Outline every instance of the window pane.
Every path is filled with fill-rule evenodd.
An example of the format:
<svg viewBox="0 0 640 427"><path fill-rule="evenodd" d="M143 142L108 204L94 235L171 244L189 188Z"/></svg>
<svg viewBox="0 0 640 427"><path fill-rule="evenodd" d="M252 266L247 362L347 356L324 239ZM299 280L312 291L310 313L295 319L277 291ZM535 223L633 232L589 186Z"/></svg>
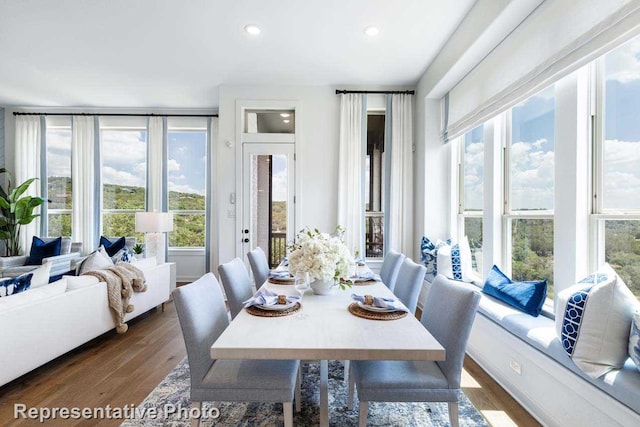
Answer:
<svg viewBox="0 0 640 427"><path fill-rule="evenodd" d="M482 233L483 221L482 217L464 217L464 234L467 236L472 256L472 262L474 271L482 275Z"/></svg>
<svg viewBox="0 0 640 427"><path fill-rule="evenodd" d="M264 111L256 110L245 110L245 133L283 133L290 134L295 133L295 114L293 110L285 111L278 111L268 110Z"/></svg>
<svg viewBox="0 0 640 427"><path fill-rule="evenodd" d="M103 209L129 209L144 210L146 205L146 188L147 132L143 130L102 130L101 136L102 175L103 189Z"/></svg>
<svg viewBox="0 0 640 427"><path fill-rule="evenodd" d="M525 210L552 210L554 206L554 152L555 102L554 90L553 86L512 108L510 155L510 195L509 206L512 211Z"/></svg>
<svg viewBox="0 0 640 427"><path fill-rule="evenodd" d="M605 221L605 259L621 277L632 292L640 299L640 221Z"/></svg>
<svg viewBox="0 0 640 427"><path fill-rule="evenodd" d="M170 247L204 247L205 243L205 214L180 214L174 212L174 230L170 232L168 238Z"/></svg>
<svg viewBox="0 0 640 427"><path fill-rule="evenodd" d="M206 166L207 162L206 155L206 149L207 131L168 131L168 164L169 210L205 210Z"/></svg>
<svg viewBox="0 0 640 427"><path fill-rule="evenodd" d="M135 213L105 213L103 216L103 230L102 235L110 237L120 237L118 236L136 237L138 242L144 242L144 233L135 233Z"/></svg>
<svg viewBox="0 0 640 427"><path fill-rule="evenodd" d="M638 59L640 52L640 38L636 38L605 56L605 91L604 122L605 140L603 150L604 157L603 170L603 181L604 192L602 199L602 206L606 209L640 209L640 122L637 115L640 110L640 63Z"/></svg>
<svg viewBox="0 0 640 427"><path fill-rule="evenodd" d="M549 219L512 219L512 276L514 280L521 281L526 281L548 279L548 298L553 298L553 220Z"/></svg>
<svg viewBox="0 0 640 427"><path fill-rule="evenodd" d="M48 223L47 228L49 236L71 236L71 214L54 214L48 213Z"/></svg>
<svg viewBox="0 0 640 427"><path fill-rule="evenodd" d="M47 177L48 197L51 201L48 206L49 209L71 209L72 205L71 164L71 129L66 129L62 130L58 129L48 129L46 136L46 159Z"/></svg>
<svg viewBox="0 0 640 427"><path fill-rule="evenodd" d="M464 135L463 172L464 170L464 190L463 211L483 211L483 187L484 183L483 179L484 171L484 127L481 125Z"/></svg>
<svg viewBox="0 0 640 427"><path fill-rule="evenodd" d="M384 178L385 154L384 150L385 130L385 114L367 114L367 146L365 156L365 169L364 173L365 187L365 257L370 258L382 258L384 253Z"/></svg>

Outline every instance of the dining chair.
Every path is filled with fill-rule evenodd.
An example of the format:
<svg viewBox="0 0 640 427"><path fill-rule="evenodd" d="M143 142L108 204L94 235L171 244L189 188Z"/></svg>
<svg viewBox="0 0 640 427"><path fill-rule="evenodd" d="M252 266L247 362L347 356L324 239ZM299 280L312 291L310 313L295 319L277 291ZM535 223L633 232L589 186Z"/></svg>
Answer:
<svg viewBox="0 0 640 427"><path fill-rule="evenodd" d="M425 267L414 262L409 258L405 258L402 262L398 272L398 276L393 291L396 296L409 310L413 315L416 311L419 294L422 287L426 271Z"/></svg>
<svg viewBox="0 0 640 427"><path fill-rule="evenodd" d="M446 353L446 361L352 361L351 369L348 406L352 408L354 387L357 391L359 403L359 426L366 426L368 411L368 402L448 402L450 426L458 426L458 405L462 368L467 344L480 298L480 293L474 289L450 282L441 275L436 277L428 290L421 322L424 326L444 348Z"/></svg>
<svg viewBox="0 0 640 427"><path fill-rule="evenodd" d="M190 395L194 412L200 412L202 401L282 402L284 411L284 426L289 427L293 425L293 406L294 394L299 411L300 393L299 361L293 360L211 360L210 355L210 347L229 324L223 296L219 285L213 273L207 273L193 283L176 288L172 293L186 348L191 380ZM192 425L199 425L199 419L192 419Z"/></svg>
<svg viewBox="0 0 640 427"><path fill-rule="evenodd" d="M393 250L389 250L385 255L380 271L380 276L384 284L393 292L394 290L400 267L403 261L407 257L403 254Z"/></svg>
<svg viewBox="0 0 640 427"><path fill-rule="evenodd" d="M236 258L231 261L220 265L218 269L230 308L231 318L234 319L239 312L243 309L243 301L247 300L253 296L252 282L250 278L243 262L240 258Z"/></svg>
<svg viewBox="0 0 640 427"><path fill-rule="evenodd" d="M267 280L269 276L269 264L266 255L262 248L257 247L250 252L246 253L250 264L254 279L256 290L260 288Z"/></svg>

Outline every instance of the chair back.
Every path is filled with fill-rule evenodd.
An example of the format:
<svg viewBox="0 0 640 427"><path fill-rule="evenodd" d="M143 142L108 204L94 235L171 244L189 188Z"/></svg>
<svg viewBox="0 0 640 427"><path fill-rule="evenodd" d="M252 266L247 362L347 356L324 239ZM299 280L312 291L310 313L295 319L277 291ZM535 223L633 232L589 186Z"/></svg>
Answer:
<svg viewBox="0 0 640 427"><path fill-rule="evenodd" d="M410 258L405 258L400 266L397 279L395 284L394 293L410 311L411 313L415 314L419 294L422 287L426 271L425 267L414 262Z"/></svg>
<svg viewBox="0 0 640 427"><path fill-rule="evenodd" d="M406 256L393 250L389 250L386 254L380 270L380 276L384 284L392 291L394 291L396 282L401 265Z"/></svg>
<svg viewBox="0 0 640 427"><path fill-rule="evenodd" d="M425 301L421 322L446 350L446 360L436 362L446 377L450 388L460 388L462 368L468 340L474 320L480 298L480 292L438 275L429 287Z"/></svg>
<svg viewBox="0 0 640 427"><path fill-rule="evenodd" d="M192 388L198 386L214 362L210 356L210 347L225 329L229 323L223 296L218 282L212 273L207 273L195 282L176 288L172 293L185 344L190 370Z"/></svg>
<svg viewBox="0 0 640 427"><path fill-rule="evenodd" d="M257 247L251 251L247 253L247 255L251 268L254 278L256 289L258 289L267 281L269 274L269 266L267 258L264 252L261 247Z"/></svg>
<svg viewBox="0 0 640 427"><path fill-rule="evenodd" d="M250 298L253 294L252 283L244 264L240 258L236 258L231 261L219 266L218 269L227 298L229 304L232 320L242 310L244 301Z"/></svg>

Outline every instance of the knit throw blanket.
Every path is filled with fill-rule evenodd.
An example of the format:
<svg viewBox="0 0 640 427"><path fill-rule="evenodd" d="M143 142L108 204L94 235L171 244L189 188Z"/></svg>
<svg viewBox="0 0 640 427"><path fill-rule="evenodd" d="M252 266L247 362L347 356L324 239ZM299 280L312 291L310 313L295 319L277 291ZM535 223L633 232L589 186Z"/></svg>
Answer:
<svg viewBox="0 0 640 427"><path fill-rule="evenodd" d="M128 330L128 326L124 321L125 314L134 311L134 306L129 301L134 292L145 292L147 289L144 276L140 269L128 263L121 263L112 266L105 270L94 270L83 273L85 275L91 275L108 284L107 286L109 306L113 311L116 322L116 329L117 333L124 333Z"/></svg>

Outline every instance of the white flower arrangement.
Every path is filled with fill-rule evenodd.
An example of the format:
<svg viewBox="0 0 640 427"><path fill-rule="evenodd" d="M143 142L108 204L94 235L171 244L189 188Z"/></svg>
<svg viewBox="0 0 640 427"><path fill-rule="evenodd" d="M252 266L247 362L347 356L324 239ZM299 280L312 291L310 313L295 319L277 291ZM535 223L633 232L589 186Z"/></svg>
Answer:
<svg viewBox="0 0 640 427"><path fill-rule="evenodd" d="M311 281L317 280L328 281L332 280L338 281L340 277L346 277L354 266L354 259L350 252L341 239L342 230L339 226L333 236L316 230L303 229L297 236L296 241L291 247L292 250L288 257L290 274L308 273Z"/></svg>

